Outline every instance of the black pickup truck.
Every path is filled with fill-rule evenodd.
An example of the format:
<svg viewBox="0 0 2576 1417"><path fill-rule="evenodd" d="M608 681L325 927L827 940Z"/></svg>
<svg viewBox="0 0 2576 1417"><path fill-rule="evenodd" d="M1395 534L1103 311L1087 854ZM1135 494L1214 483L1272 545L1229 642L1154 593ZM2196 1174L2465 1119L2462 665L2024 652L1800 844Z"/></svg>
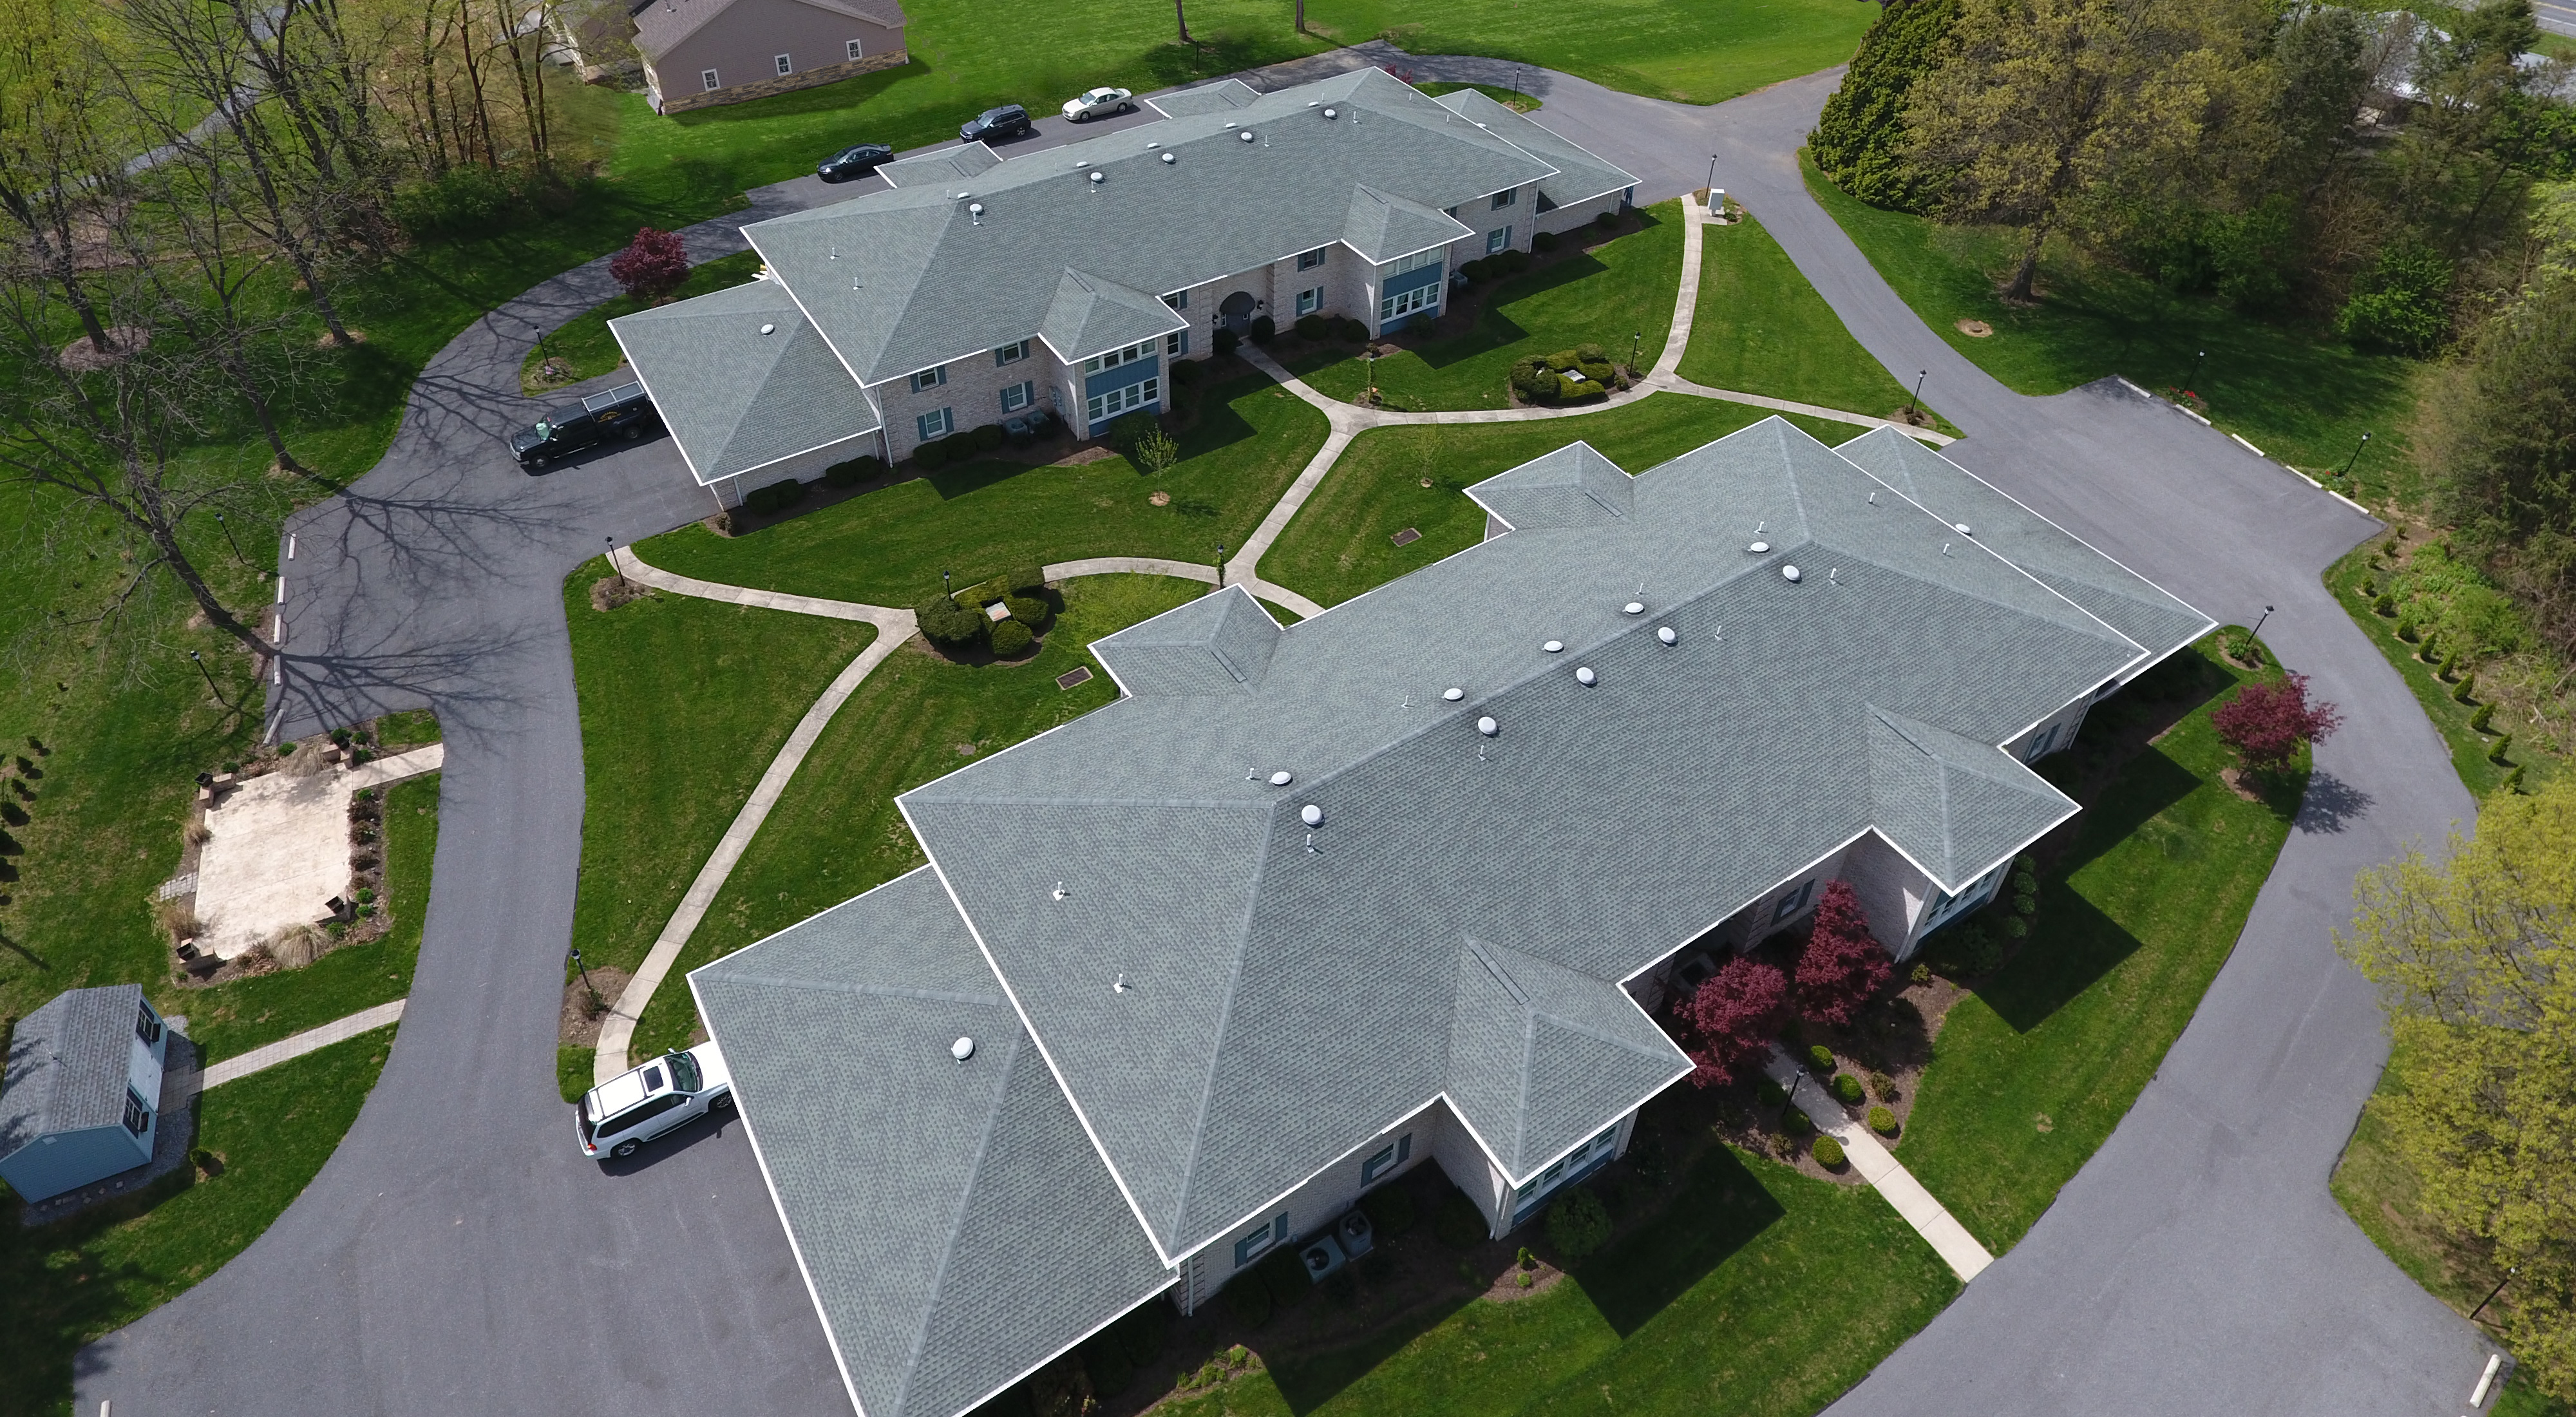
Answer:
<svg viewBox="0 0 2576 1417"><path fill-rule="evenodd" d="M557 408L531 428L512 435L511 446L517 461L526 468L544 468L549 462L613 437L632 442L643 435L657 415L644 387L638 381L584 398L579 405Z"/></svg>

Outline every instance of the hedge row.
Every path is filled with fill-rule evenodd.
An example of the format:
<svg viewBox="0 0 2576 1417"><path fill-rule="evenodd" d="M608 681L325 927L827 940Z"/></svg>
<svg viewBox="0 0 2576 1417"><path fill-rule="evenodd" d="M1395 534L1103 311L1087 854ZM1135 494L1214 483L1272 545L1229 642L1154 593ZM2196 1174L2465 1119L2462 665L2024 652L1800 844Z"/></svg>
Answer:
<svg viewBox="0 0 2576 1417"><path fill-rule="evenodd" d="M1005 431L997 422L918 445L913 454L914 462L924 470L934 470L953 462L959 462L1000 449L1005 441Z"/></svg>
<svg viewBox="0 0 2576 1417"><path fill-rule="evenodd" d="M1511 388L1527 402L1549 406L1603 396L1618 371L1601 346L1589 343L1547 356L1530 356L1513 364L1509 377Z"/></svg>
<svg viewBox="0 0 2576 1417"><path fill-rule="evenodd" d="M1529 252L1516 249L1507 250L1465 262L1457 269L1472 282L1479 283L1503 278L1526 271L1532 263L1533 258Z"/></svg>

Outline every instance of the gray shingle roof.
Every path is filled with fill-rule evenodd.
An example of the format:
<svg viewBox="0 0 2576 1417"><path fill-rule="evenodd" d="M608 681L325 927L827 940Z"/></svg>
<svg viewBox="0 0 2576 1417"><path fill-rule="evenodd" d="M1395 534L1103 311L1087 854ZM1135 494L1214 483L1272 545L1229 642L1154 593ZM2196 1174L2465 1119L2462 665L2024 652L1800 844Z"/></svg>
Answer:
<svg viewBox="0 0 2576 1417"><path fill-rule="evenodd" d="M1144 102L1168 117L1194 116L1229 111L1249 106L1261 97L1261 92L1237 79L1228 78L1144 100Z"/></svg>
<svg viewBox="0 0 2576 1417"><path fill-rule="evenodd" d="M1036 332L1060 357L1070 359L1094 352L1119 349L1189 327L1186 321L1156 296L1067 268Z"/></svg>
<svg viewBox="0 0 2576 1417"><path fill-rule="evenodd" d="M1592 1001L1802 867L1879 823L1886 782L1909 772L1952 793L1947 812L1908 803L1885 830L1924 849L1945 890L1966 885L1975 851L2042 815L2053 793L1996 746L2143 657L2139 646L1786 423L1770 419L1617 486L1586 450L1479 484L1476 496L1521 512L1517 529L1275 634L1257 679L1209 668L1240 587L1095 643L1131 697L903 795L901 804L1165 1255L1202 1245L1442 1090L1513 1165L1535 1165L1641 1099L1605 1082L1658 1078L1644 1032L1569 1028L1575 1002L1529 1008L1523 1070L1459 1087L1455 1060L1508 1058L1508 1014L1462 987L1461 951L1472 939L1504 958L1533 999Z"/></svg>
<svg viewBox="0 0 2576 1417"><path fill-rule="evenodd" d="M1555 165L1470 123L1400 81L1372 69L1095 137L1068 147L1019 155L955 184L909 185L750 225L744 232L863 382L876 383L1030 336L1048 316L1067 268L1156 297L1344 239L1357 186L1363 183L1433 211L1554 174ZM986 207L980 226L968 218L969 199ZM1057 350L1078 359L1112 345Z"/></svg>
<svg viewBox="0 0 2576 1417"><path fill-rule="evenodd" d="M1890 428L1879 428L1839 446L1837 452L1951 523L1967 523L1976 539L2154 653L2148 663L2195 641L2217 625L2215 621L1916 440Z"/></svg>
<svg viewBox="0 0 2576 1417"><path fill-rule="evenodd" d="M892 187L952 185L979 176L1001 162L1002 158L982 142L975 142L882 164L875 170Z"/></svg>
<svg viewBox="0 0 2576 1417"><path fill-rule="evenodd" d="M776 280L756 281L619 318L609 325L699 481L704 484L878 430L882 420L871 402Z"/></svg>
<svg viewBox="0 0 2576 1417"><path fill-rule="evenodd" d="M1354 187L1340 240L1371 263L1384 263L1474 234L1471 229L1442 211L1363 183Z"/></svg>
<svg viewBox="0 0 2576 1417"><path fill-rule="evenodd" d="M1172 1282L934 875L923 868L690 974L690 987L732 1070L738 1101L854 1397L869 1417L947 1417L967 1409ZM950 1044L962 1035L976 1043L970 1060L954 1061Z"/></svg>
<svg viewBox="0 0 2576 1417"><path fill-rule="evenodd" d="M1440 97L1436 102L1471 121L1482 123L1498 135L1554 164L1559 173L1539 182L1540 193L1557 206L1571 206L1635 186L1637 178L1531 119L1473 89L1461 89Z"/></svg>
<svg viewBox="0 0 2576 1417"><path fill-rule="evenodd" d="M1690 1072L1692 1063L1617 985L1505 947L1470 938L1459 950L1457 992L1450 1019L1447 1086L1462 1115L1482 1120L1479 1135L1507 1171L1517 1176L1537 1171L1599 1129L1599 1118L1619 1116L1640 1100Z"/></svg>
<svg viewBox="0 0 2576 1417"><path fill-rule="evenodd" d="M0 1157L5 1157L43 1135L120 1124L123 1117L134 1033L143 990L135 984L68 990L21 1018L11 1032L5 1070L0 1070Z"/></svg>
<svg viewBox="0 0 2576 1417"><path fill-rule="evenodd" d="M1872 705L1866 723L1873 826L1935 879L1952 885L1975 877L1989 864L2075 814L2077 804L1994 748Z"/></svg>

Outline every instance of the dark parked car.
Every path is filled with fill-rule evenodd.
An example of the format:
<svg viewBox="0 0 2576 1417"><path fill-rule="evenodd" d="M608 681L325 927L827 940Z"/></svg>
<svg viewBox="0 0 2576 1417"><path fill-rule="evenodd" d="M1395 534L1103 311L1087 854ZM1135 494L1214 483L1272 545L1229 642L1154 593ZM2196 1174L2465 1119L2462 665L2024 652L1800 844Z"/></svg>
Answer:
<svg viewBox="0 0 2576 1417"><path fill-rule="evenodd" d="M860 144L846 148L822 161L817 168L818 175L825 183L835 183L858 179L873 173L879 165L892 159L894 150L883 144Z"/></svg>
<svg viewBox="0 0 2576 1417"><path fill-rule="evenodd" d="M989 109L960 127L961 138L967 141L997 141L1023 136L1032 131L1029 115L1022 105L1012 104Z"/></svg>
<svg viewBox="0 0 2576 1417"><path fill-rule="evenodd" d="M511 445L518 462L526 468L544 468L549 462L613 437L628 441L637 440L656 419L656 411L639 381L584 398L579 405L558 408L531 428L513 435Z"/></svg>

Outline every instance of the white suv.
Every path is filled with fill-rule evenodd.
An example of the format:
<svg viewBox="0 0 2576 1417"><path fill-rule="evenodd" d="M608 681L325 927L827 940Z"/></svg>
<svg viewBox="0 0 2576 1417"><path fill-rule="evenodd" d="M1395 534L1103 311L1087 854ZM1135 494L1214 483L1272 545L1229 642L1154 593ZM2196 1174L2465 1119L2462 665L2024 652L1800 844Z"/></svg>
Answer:
<svg viewBox="0 0 2576 1417"><path fill-rule="evenodd" d="M729 1070L717 1043L711 1040L684 1052L673 1052L631 1070L588 1092L578 1110L579 1143L585 1156L626 1158L634 1154L644 1142L669 1132L709 1112L733 1108Z"/></svg>

